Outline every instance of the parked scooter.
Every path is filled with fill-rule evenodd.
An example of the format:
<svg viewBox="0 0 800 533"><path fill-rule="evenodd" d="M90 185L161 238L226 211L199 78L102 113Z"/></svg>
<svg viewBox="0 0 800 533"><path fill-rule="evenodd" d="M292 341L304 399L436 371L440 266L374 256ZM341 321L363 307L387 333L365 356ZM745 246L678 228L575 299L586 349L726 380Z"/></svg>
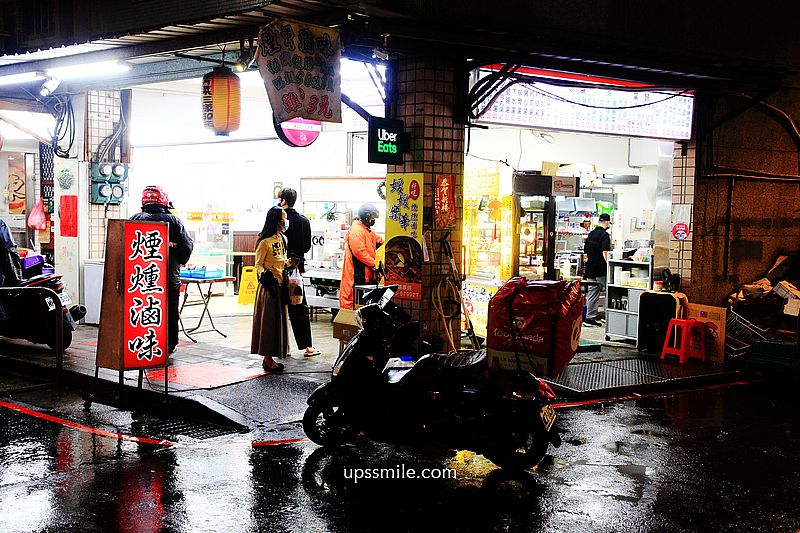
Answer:
<svg viewBox="0 0 800 533"><path fill-rule="evenodd" d="M437 446L448 448L469 449L482 454L501 467L528 469L539 463L547 452L549 443L559 447L560 439L554 428L555 412L551 404L555 395L547 383L528 372L491 371L484 350L453 354L432 353L422 356L412 365L392 357L398 343L408 344L408 340L397 334L409 323L409 315L390 301L398 286L386 286L371 291L363 298L366 305L356 311L355 316L360 329L344 349L333 367L331 381L315 390L309 398L302 424L307 436L318 445L334 447L354 442L361 438L402 445Z"/></svg>
<svg viewBox="0 0 800 533"><path fill-rule="evenodd" d="M0 300L0 336L12 338L22 338L34 343L49 345L50 349L55 349L55 318L51 314L58 308L52 296L32 291L19 291L11 294L2 293ZM2 285L6 287L43 287L53 290L61 303L63 318L60 322L62 328L62 346L65 350L71 345L73 333L77 328L77 321L85 317L86 309L83 305L73 305L70 297L64 290L64 286L61 280L62 276L54 274L42 274L43 261L19 261L15 244L4 248L1 262L3 267Z"/></svg>

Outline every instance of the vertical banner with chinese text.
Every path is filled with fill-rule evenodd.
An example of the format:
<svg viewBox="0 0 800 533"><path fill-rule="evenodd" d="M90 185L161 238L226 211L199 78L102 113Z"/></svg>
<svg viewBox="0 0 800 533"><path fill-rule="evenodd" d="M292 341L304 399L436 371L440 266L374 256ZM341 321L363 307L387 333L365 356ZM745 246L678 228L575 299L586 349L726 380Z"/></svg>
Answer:
<svg viewBox="0 0 800 533"><path fill-rule="evenodd" d="M341 41L338 30L290 20L277 20L261 28L258 39L257 64L268 95L275 121L279 123L295 118L301 118L331 122L341 122L341 79L340 75Z"/></svg>
<svg viewBox="0 0 800 533"><path fill-rule="evenodd" d="M406 174L399 173L386 175L386 201L387 213L385 255L386 284L399 284L397 297L403 299L422 300L422 275L423 253L422 247L423 203L422 187L424 175L420 173Z"/></svg>
<svg viewBox="0 0 800 533"><path fill-rule="evenodd" d="M124 370L164 366L167 355L168 341L167 315L168 311L167 294L168 262L168 226L163 223L129 222L125 223L124 238L124 255L123 328L124 332L123 365Z"/></svg>
<svg viewBox="0 0 800 533"><path fill-rule="evenodd" d="M455 228L456 224L456 212L455 197L454 193L455 189L455 179L453 175L443 175L437 175L436 180L434 200L434 217L435 229L440 230L449 230Z"/></svg>

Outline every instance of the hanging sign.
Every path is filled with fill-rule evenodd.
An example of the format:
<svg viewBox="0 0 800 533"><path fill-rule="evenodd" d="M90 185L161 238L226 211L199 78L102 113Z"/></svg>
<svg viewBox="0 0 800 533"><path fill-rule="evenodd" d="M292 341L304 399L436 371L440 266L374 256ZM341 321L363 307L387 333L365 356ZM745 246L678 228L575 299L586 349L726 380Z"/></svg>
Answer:
<svg viewBox="0 0 800 533"><path fill-rule="evenodd" d="M280 123L295 118L301 118L331 122L341 122L341 79L340 75L341 43L339 31L331 28L282 19L262 27L259 34L256 61L269 98L275 122Z"/></svg>
<svg viewBox="0 0 800 533"><path fill-rule="evenodd" d="M403 121L370 116L368 123L368 162L373 163L399 165L403 163L403 155L409 150L408 137L405 133Z"/></svg>
<svg viewBox="0 0 800 533"><path fill-rule="evenodd" d="M453 229L456 224L456 209L454 193L455 185L455 179L453 175L437 175L436 182L434 200L434 213L435 229L440 230L444 230Z"/></svg>
<svg viewBox="0 0 800 533"><path fill-rule="evenodd" d="M317 140L322 130L322 122L317 120L309 120L300 118L297 118L280 123L274 121L274 126L277 134L280 140L289 146L296 147L307 147Z"/></svg>
<svg viewBox="0 0 800 533"><path fill-rule="evenodd" d="M163 366L168 351L167 326L167 280L169 267L167 263L169 239L167 227L162 224L128 222L125 227L124 237L125 251L123 306L127 318L124 322L124 369L135 369L156 366Z"/></svg>
<svg viewBox="0 0 800 533"><path fill-rule="evenodd" d="M386 202L387 210L385 256L386 284L399 284L399 289L395 296L402 299L422 300L422 273L423 255L422 244L423 200L422 187L424 175L420 173L402 174L386 174Z"/></svg>

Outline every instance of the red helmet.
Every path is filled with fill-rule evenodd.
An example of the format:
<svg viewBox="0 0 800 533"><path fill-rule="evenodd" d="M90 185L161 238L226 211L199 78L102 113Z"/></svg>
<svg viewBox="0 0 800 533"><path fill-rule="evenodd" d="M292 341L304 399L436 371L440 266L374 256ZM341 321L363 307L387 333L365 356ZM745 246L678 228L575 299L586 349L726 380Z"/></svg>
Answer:
<svg viewBox="0 0 800 533"><path fill-rule="evenodd" d="M167 193L161 188L157 186L148 186L144 188L142 195L142 206L149 204L154 203L169 207L170 205L169 199Z"/></svg>

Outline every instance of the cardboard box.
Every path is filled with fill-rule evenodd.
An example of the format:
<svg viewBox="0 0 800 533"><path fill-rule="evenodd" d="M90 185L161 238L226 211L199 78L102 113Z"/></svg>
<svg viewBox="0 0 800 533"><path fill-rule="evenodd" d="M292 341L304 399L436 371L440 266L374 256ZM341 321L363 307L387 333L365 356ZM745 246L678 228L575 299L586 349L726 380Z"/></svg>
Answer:
<svg viewBox="0 0 800 533"><path fill-rule="evenodd" d="M346 309L340 309L337 313L333 321L333 337L340 340L340 341L349 342L358 330L358 327L355 322L354 317L354 310Z"/></svg>
<svg viewBox="0 0 800 533"><path fill-rule="evenodd" d="M686 306L687 312L687 318L696 320L706 322L706 360L712 362L720 364L724 362L726 329L727 310L724 308L691 303Z"/></svg>
<svg viewBox="0 0 800 533"><path fill-rule="evenodd" d="M800 315L800 299L789 299L784 307L784 314L797 317Z"/></svg>
<svg viewBox="0 0 800 533"><path fill-rule="evenodd" d="M787 281L781 281L773 288L773 292L774 292L783 298L792 299L800 299L800 290L791 283Z"/></svg>

